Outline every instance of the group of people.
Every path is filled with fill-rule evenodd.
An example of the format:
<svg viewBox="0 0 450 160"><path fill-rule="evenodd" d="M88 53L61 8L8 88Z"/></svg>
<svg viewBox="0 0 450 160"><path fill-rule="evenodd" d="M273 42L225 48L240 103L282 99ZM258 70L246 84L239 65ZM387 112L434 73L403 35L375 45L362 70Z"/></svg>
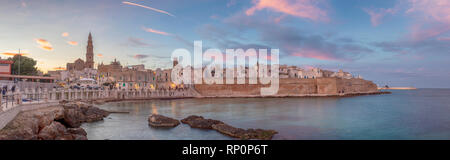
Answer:
<svg viewBox="0 0 450 160"><path fill-rule="evenodd" d="M3 96L5 96L8 91L8 86L6 85L4 85L0 90ZM14 92L15 92L16 88L16 87L14 84L11 88L11 91Z"/></svg>

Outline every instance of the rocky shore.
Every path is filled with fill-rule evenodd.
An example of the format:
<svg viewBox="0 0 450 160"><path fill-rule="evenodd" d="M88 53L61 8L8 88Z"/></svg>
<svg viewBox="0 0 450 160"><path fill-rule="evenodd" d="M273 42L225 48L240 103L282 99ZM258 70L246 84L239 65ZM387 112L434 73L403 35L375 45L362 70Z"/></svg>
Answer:
<svg viewBox="0 0 450 160"><path fill-rule="evenodd" d="M205 117L195 115L191 115L181 120L181 122L188 125L192 128L209 129L215 130L225 135L232 137L246 140L251 139L270 140L273 136L279 132L273 130L255 129L247 129L237 128L218 120L208 119L203 118ZM165 116L153 114L149 116L149 125L153 127L175 127L179 125L179 121L175 119L171 118Z"/></svg>
<svg viewBox="0 0 450 160"><path fill-rule="evenodd" d="M0 140L87 140L87 134L84 129L80 128L81 124L85 122L93 122L103 120L103 118L109 115L108 112L84 103L73 103L61 102L60 105L28 111L20 113L17 117L5 126L0 132Z"/></svg>

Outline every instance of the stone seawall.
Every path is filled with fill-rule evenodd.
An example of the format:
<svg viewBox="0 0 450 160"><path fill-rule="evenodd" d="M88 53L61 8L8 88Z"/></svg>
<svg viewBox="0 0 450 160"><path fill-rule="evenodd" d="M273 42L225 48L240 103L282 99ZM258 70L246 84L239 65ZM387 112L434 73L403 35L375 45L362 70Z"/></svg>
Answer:
<svg viewBox="0 0 450 160"><path fill-rule="evenodd" d="M349 95L379 93L377 86L373 82L361 79L353 79L331 78L303 79L288 78L284 79L280 79L280 83L278 93L269 97L300 96L344 96L350 94ZM196 84L194 87L201 97L261 97L260 89L268 87L271 85L253 84L215 84L211 85L205 84Z"/></svg>

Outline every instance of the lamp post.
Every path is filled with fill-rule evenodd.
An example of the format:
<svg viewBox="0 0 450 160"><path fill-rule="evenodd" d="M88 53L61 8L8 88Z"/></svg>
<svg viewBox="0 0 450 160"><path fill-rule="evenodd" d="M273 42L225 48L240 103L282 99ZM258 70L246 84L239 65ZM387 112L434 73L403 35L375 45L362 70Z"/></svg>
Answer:
<svg viewBox="0 0 450 160"><path fill-rule="evenodd" d="M20 48L19 50L19 55L18 53L19 57L19 62L18 71L18 75L20 75L20 71L21 61L20 62L21 58Z"/></svg>

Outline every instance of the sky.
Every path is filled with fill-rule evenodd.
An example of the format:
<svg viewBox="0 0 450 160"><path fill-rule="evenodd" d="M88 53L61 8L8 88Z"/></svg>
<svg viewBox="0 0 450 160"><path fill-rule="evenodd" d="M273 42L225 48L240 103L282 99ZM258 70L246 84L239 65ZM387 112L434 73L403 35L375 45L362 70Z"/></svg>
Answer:
<svg viewBox="0 0 450 160"><path fill-rule="evenodd" d="M420 88L450 88L450 0L444 0L131 0L127 1L119 0L1 0L0 5L0 53L2 58L10 57L20 49L22 53L37 60L39 69L46 71L65 67L66 63L71 62L79 58L85 59L86 48L88 33L92 33L94 44L95 62L108 64L116 58L124 65L145 64L148 69L167 68L171 66L170 56L175 49L184 48L193 52L193 40L202 40L204 48L218 48L224 52L228 48L280 49L280 63L308 68L315 67L336 71L342 69L372 81L379 85L402 86L412 86Z"/></svg>

